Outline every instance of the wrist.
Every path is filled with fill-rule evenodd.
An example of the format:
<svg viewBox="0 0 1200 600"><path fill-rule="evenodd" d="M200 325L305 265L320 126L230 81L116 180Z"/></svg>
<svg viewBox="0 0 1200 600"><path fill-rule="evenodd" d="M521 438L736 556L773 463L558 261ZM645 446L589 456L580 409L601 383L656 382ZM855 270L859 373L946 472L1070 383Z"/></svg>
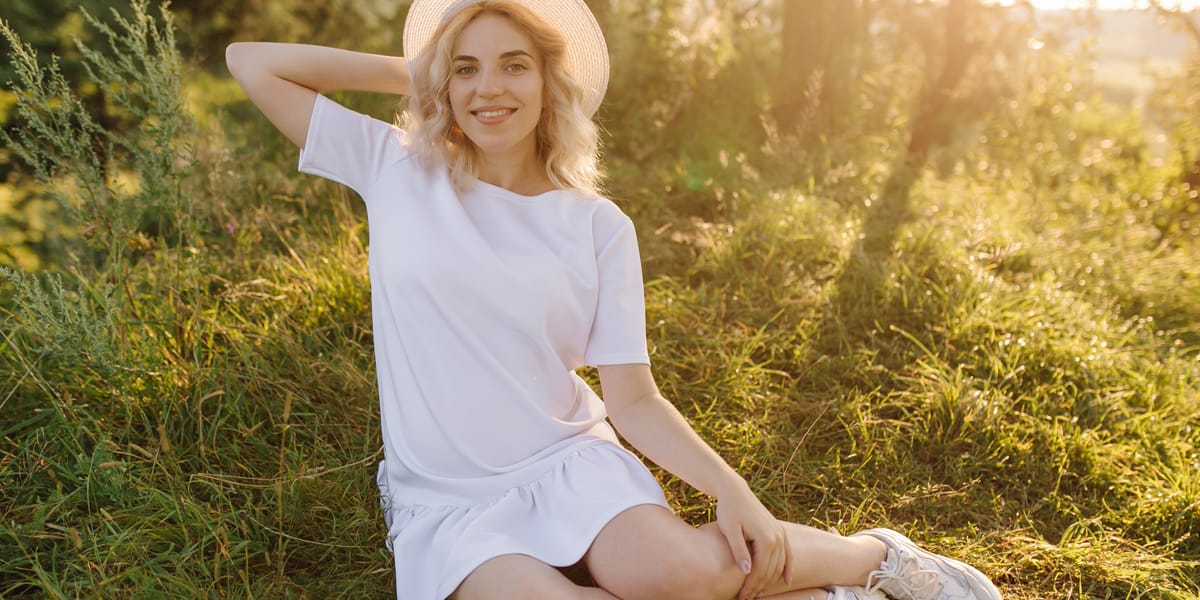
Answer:
<svg viewBox="0 0 1200 600"><path fill-rule="evenodd" d="M719 502L723 499L735 497L753 496L753 493L749 485L742 476L730 470L726 477L717 482L714 492L714 496Z"/></svg>

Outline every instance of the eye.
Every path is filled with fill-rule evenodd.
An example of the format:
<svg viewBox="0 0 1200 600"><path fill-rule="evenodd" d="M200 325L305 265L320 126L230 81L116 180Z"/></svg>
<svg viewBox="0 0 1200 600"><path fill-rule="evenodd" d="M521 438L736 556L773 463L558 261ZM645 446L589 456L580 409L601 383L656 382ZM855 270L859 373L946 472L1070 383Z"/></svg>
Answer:
<svg viewBox="0 0 1200 600"><path fill-rule="evenodd" d="M518 73L529 69L527 66L521 63L512 63L507 66L506 69L514 73Z"/></svg>
<svg viewBox="0 0 1200 600"><path fill-rule="evenodd" d="M462 75L470 75L476 73L476 67L473 65L466 64L468 65L461 65L454 69L455 74Z"/></svg>

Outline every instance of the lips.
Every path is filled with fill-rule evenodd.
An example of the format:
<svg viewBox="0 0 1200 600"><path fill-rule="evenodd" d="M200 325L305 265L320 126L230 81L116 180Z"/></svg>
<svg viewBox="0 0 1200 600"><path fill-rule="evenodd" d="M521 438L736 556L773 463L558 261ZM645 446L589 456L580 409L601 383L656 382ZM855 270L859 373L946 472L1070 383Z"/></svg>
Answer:
<svg viewBox="0 0 1200 600"><path fill-rule="evenodd" d="M471 111L471 114L480 122L484 124L497 124L502 122L516 112L516 108L493 106L490 106L477 109Z"/></svg>

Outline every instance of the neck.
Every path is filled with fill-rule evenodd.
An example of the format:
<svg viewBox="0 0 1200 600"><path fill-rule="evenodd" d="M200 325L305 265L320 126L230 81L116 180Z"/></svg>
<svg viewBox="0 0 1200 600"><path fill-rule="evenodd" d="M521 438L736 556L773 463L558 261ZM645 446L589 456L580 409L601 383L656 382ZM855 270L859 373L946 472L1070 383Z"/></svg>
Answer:
<svg viewBox="0 0 1200 600"><path fill-rule="evenodd" d="M532 149L528 151L486 155L482 156L478 176L480 180L522 195L537 195L556 188L547 175L544 166L536 156L536 151Z"/></svg>

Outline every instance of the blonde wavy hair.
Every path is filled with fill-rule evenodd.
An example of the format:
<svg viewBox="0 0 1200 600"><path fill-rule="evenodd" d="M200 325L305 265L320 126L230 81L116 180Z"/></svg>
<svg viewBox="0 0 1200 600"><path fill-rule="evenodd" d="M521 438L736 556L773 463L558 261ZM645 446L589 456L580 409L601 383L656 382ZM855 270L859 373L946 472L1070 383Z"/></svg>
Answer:
<svg viewBox="0 0 1200 600"><path fill-rule="evenodd" d="M470 187L470 177L477 177L482 158L477 148L456 124L449 100L449 84L452 73L453 48L464 28L482 14L495 14L506 18L529 37L543 58L543 110L536 128L536 150L550 180L556 187L598 194L600 187L598 128L583 108L584 90L566 71L566 42L560 33L527 8L507 0L485 0L464 9L439 27L429 48L407 62L411 82L410 95L405 99L398 125L407 132L410 150L425 165L443 164L448 166L454 186L461 191Z"/></svg>

